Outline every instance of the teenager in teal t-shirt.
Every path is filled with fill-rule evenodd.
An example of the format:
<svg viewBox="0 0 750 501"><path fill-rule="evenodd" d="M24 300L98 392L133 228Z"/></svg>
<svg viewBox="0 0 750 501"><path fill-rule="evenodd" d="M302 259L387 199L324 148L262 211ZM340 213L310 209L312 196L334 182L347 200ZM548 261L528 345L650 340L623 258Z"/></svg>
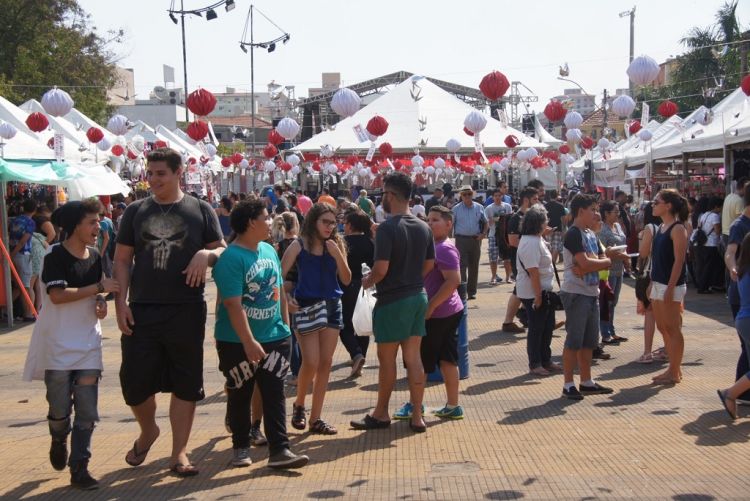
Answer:
<svg viewBox="0 0 750 501"><path fill-rule="evenodd" d="M290 452L286 425L284 379L289 369L290 347L290 334L286 301L280 291L283 284L280 261L273 247L263 241L270 237L271 221L263 201L252 199L237 203L230 216L230 225L237 237L221 256L212 271L219 294L219 303L214 331L219 359L219 367L226 379L228 424L232 434L233 452L232 467L249 466L252 462L249 455L251 423L250 408L254 385L258 385L263 403L263 414L270 452L268 466L274 468L295 468L303 466L308 462L308 457Z"/></svg>

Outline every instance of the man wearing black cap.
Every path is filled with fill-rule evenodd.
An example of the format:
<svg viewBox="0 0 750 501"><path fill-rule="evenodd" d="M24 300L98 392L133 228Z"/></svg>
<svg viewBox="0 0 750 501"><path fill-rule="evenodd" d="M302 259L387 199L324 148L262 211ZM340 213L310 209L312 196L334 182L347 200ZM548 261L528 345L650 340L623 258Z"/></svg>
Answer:
<svg viewBox="0 0 750 501"><path fill-rule="evenodd" d="M203 399L203 344L207 311L203 293L207 267L214 265L225 245L216 213L208 203L186 195L180 189L179 184L183 171L181 155L172 149L164 148L149 152L146 172L153 196L132 203L124 212L118 234L114 263L114 276L120 284L121 289L116 298L117 321L121 331L122 359L120 378L123 394L140 427L140 434L125 459L132 466L140 466L160 432L155 420L156 405L154 395L158 392L171 392L170 417L173 437L170 470L181 477L197 475L198 469L189 462L186 452L194 415L196 402Z"/></svg>

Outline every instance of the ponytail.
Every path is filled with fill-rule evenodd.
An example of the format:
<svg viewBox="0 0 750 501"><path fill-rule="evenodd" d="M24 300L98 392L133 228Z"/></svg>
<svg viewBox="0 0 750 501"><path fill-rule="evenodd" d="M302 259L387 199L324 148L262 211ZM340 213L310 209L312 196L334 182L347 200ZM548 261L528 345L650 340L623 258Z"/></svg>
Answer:
<svg viewBox="0 0 750 501"><path fill-rule="evenodd" d="M658 194L659 198L665 202L663 203L668 203L672 206L670 211L675 218L684 224L689 216L689 208L687 199L681 195L676 189L662 189Z"/></svg>

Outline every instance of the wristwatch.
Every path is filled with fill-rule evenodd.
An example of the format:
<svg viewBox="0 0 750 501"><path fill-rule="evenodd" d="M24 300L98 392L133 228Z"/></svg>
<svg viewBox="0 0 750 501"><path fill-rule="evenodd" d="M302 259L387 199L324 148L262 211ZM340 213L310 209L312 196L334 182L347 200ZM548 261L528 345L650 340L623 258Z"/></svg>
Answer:
<svg viewBox="0 0 750 501"><path fill-rule="evenodd" d="M101 281L97 283L97 294L100 294L104 292L104 287Z"/></svg>

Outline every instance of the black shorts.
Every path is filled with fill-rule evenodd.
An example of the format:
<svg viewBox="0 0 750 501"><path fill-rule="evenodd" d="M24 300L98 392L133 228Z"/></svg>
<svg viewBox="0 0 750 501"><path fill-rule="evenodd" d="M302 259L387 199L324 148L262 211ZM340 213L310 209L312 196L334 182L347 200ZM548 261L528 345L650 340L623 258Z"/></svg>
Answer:
<svg viewBox="0 0 750 501"><path fill-rule="evenodd" d="M513 257L513 248L506 242L502 238L502 241L498 240L497 249L498 247L498 260L501 261L511 260Z"/></svg>
<svg viewBox="0 0 750 501"><path fill-rule="evenodd" d="M203 345L207 312L206 303L166 304L130 304L135 323L132 335L121 335L122 359L120 374L121 387L126 404L130 406L139 405L158 392L173 393L177 398L187 401L198 401L204 399L203 378Z"/></svg>
<svg viewBox="0 0 750 501"><path fill-rule="evenodd" d="M464 312L462 311L448 317L427 319L425 323L426 335L422 340L420 349L422 362L424 367L425 373L431 373L437 368L439 361L445 361L454 365L458 365L458 335L457 330Z"/></svg>

